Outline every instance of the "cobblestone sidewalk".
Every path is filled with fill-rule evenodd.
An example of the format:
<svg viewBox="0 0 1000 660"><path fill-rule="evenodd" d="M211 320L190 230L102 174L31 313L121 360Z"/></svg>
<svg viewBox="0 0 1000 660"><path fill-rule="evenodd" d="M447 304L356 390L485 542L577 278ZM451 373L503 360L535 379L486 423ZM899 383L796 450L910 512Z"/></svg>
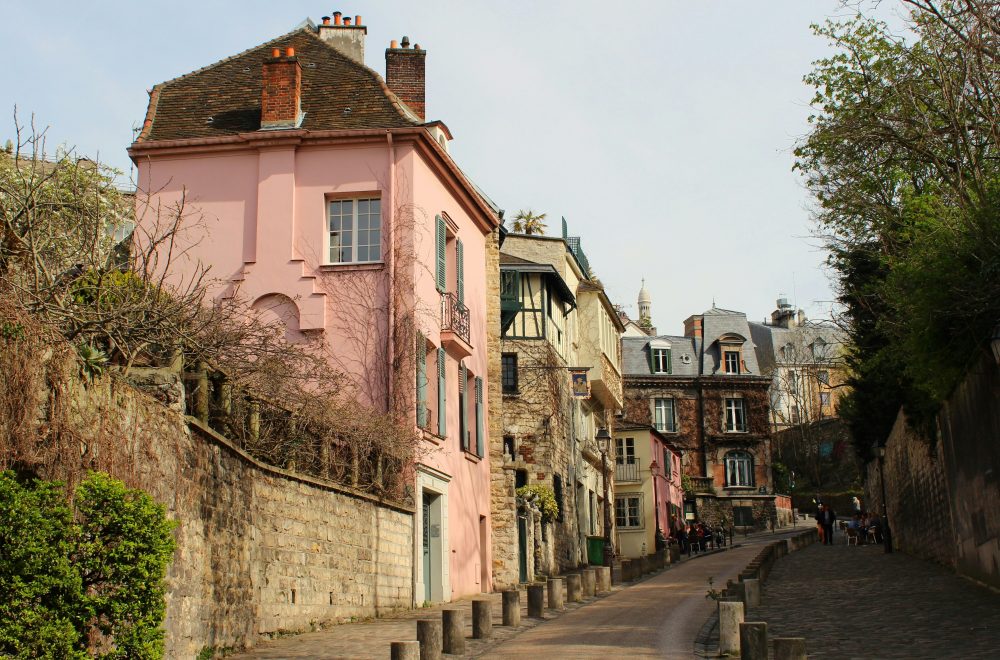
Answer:
<svg viewBox="0 0 1000 660"><path fill-rule="evenodd" d="M762 606L750 609L746 621L767 621L769 637L805 637L810 658L1000 658L1000 595L958 577L940 566L900 553L884 554L882 546L824 546L816 544L782 558L775 565L763 589Z"/></svg>

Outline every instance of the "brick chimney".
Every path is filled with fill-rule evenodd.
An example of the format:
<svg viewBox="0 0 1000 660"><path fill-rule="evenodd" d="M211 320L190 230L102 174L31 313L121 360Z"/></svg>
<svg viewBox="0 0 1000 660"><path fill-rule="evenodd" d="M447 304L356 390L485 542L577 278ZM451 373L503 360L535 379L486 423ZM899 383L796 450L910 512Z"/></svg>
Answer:
<svg viewBox="0 0 1000 660"><path fill-rule="evenodd" d="M274 48L270 58L264 60L262 74L262 98L261 129L281 129L298 127L302 119L301 104L301 67L295 54L294 48L288 48L283 52L278 48Z"/></svg>
<svg viewBox="0 0 1000 660"><path fill-rule="evenodd" d="M385 52L386 64L386 82L388 86L421 120L425 120L425 67L426 51L420 48L418 43L411 49L408 37L404 36L400 45L393 41L390 46Z"/></svg>
<svg viewBox="0 0 1000 660"><path fill-rule="evenodd" d="M703 334L703 315L693 315L684 320L684 335L687 337L701 338Z"/></svg>
<svg viewBox="0 0 1000 660"><path fill-rule="evenodd" d="M324 16L321 23L317 28L318 37L329 43L340 52L360 64L364 64L365 39L367 34L367 27L362 24L362 19L360 15L354 17L353 25L350 17L344 17L341 11L333 12L332 22L330 16Z"/></svg>

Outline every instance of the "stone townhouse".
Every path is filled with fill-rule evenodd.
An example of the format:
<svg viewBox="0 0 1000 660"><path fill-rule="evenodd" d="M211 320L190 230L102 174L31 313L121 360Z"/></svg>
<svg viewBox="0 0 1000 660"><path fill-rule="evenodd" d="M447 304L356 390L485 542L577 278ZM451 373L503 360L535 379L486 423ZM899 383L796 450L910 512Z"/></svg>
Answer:
<svg viewBox="0 0 1000 660"><path fill-rule="evenodd" d="M151 88L146 123L129 152L139 170L141 222L153 222L156 210L183 206L204 230L174 262L174 274L183 277L208 264L219 280L211 292L215 298L242 295L259 311L285 324L289 339L319 341L333 368L348 376L364 404L410 422L420 445L410 487L415 505L413 550L412 602L444 601L492 589L489 429L498 429L491 407L499 405L498 356L499 309L498 286L499 214L462 172L448 152L452 135L445 123L426 119L425 51L404 37L385 49L385 79L365 63L366 26L338 13ZM339 585L304 579L297 587L303 600L343 593Z"/></svg>
<svg viewBox="0 0 1000 660"><path fill-rule="evenodd" d="M775 432L799 425L822 421L836 417L837 402L845 390L842 386L847 376L844 355L846 339L845 333L833 323L808 320L802 310L796 311L786 298L780 297L769 321L762 323L750 322L749 326L763 374L771 376L770 407L772 426Z"/></svg>
<svg viewBox="0 0 1000 660"><path fill-rule="evenodd" d="M605 518L600 450L595 439L599 428L612 428L614 416L623 406L619 340L623 328L600 283L593 278L578 238L567 236L564 222L562 237L507 234L500 254L502 315L501 360L503 400L503 438L493 462L495 580L503 585L531 579L533 575L558 572L598 558L587 550L601 549ZM559 511L554 520L541 520L516 506L515 491L518 487L540 483L552 489Z"/></svg>
<svg viewBox="0 0 1000 660"><path fill-rule="evenodd" d="M685 518L745 527L764 527L774 517L774 501L771 477L768 390L772 378L761 373L746 317L743 313L713 307L685 320L684 336L660 335L622 338L623 366L626 397L626 418L629 423L651 424L681 451L685 486Z"/></svg>

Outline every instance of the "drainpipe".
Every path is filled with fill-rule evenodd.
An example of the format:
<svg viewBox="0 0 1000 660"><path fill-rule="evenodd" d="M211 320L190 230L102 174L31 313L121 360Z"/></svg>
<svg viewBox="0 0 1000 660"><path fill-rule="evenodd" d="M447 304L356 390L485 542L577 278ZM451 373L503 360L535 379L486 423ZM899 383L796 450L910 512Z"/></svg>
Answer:
<svg viewBox="0 0 1000 660"><path fill-rule="evenodd" d="M388 265L388 299L387 356L386 409L388 413L392 414L393 386L395 351L394 343L395 335L394 329L395 315L395 258L394 243L396 235L396 224L394 198L396 166L396 156L392 132L386 131L388 149L389 179L387 195L390 214L390 220L389 231L385 233L388 241L387 257Z"/></svg>

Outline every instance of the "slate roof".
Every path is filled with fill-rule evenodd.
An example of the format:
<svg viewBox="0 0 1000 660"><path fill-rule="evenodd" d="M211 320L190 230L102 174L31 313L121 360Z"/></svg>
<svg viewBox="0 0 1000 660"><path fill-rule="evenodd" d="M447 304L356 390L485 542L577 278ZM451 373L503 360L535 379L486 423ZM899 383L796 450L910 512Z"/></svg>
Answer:
<svg viewBox="0 0 1000 660"><path fill-rule="evenodd" d="M834 324L812 321L807 321L804 325L788 328L752 322L749 325L757 349L759 364L763 370L769 371L779 364L820 364L840 361L846 341L845 333ZM827 346L825 357L813 355L812 345L820 338ZM792 344L793 350L792 355L786 358L781 351L787 344Z"/></svg>
<svg viewBox="0 0 1000 660"><path fill-rule="evenodd" d="M745 339L742 355L748 375L762 376L758 363L751 333L745 313L716 308L712 308L703 314L703 335L705 343L705 349L702 356L702 372L706 376L722 372L721 356L717 340L725 334L737 334Z"/></svg>
<svg viewBox="0 0 1000 660"><path fill-rule="evenodd" d="M305 115L300 128L310 130L338 130L409 127L423 124L413 112L390 91L381 77L373 70L354 61L317 36L313 26L307 25L248 50L188 74L156 85L151 92L147 123L136 142L216 137L260 130L262 83L262 64L274 47L294 47L302 69L301 109Z"/></svg>
<svg viewBox="0 0 1000 660"><path fill-rule="evenodd" d="M651 376L649 353L651 343L662 342L668 342L671 346L671 363L673 376L686 376L693 377L698 375L699 354L702 342L692 337L662 335L653 337L622 337L622 372L624 376ZM684 355L688 355L690 359L685 362Z"/></svg>

